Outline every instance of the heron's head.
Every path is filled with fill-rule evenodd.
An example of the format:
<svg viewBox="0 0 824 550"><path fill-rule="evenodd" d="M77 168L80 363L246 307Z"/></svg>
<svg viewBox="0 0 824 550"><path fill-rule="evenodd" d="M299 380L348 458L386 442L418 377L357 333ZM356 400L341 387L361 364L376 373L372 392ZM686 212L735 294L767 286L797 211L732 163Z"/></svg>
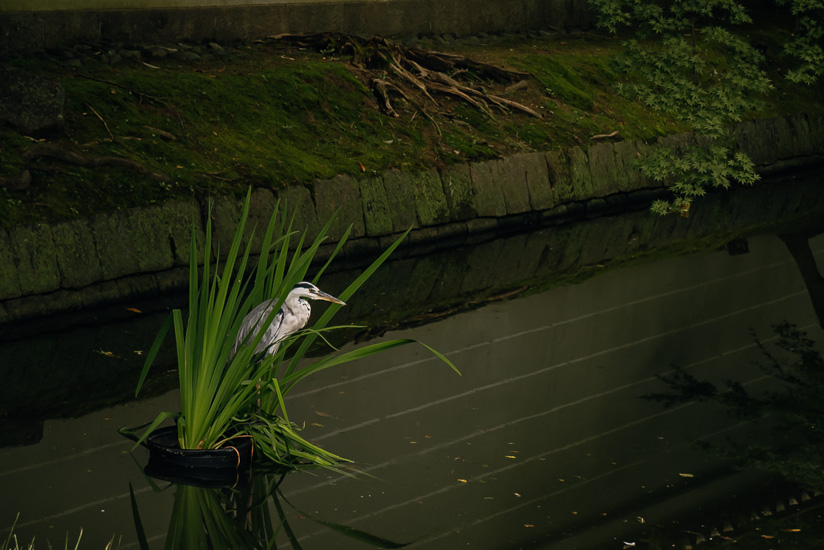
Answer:
<svg viewBox="0 0 824 550"><path fill-rule="evenodd" d="M346 303L322 291L310 282L301 282L296 284L290 292L289 297L328 301L334 303L341 305L345 305Z"/></svg>

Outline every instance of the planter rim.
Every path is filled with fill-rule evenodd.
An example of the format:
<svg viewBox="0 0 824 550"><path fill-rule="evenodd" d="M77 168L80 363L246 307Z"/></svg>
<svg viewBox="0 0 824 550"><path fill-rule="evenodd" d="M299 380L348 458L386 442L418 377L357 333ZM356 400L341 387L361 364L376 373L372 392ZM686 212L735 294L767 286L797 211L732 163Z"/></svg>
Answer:
<svg viewBox="0 0 824 550"><path fill-rule="evenodd" d="M157 472L164 472L174 477L185 476L204 479L224 478L230 475L233 479L236 473L248 467L252 460L254 446L251 436L239 436L223 447L216 449L182 449L178 446L176 425L154 430L146 439L145 443L150 453L148 469Z"/></svg>

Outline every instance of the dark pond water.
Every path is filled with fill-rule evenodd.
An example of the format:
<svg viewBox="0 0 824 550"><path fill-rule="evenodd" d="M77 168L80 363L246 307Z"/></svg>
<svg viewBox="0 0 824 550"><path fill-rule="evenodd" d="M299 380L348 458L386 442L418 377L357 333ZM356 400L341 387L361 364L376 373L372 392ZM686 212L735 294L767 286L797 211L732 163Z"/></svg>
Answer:
<svg viewBox="0 0 824 550"><path fill-rule="evenodd" d="M731 469L728 461L700 449L695 442L753 441L765 431L758 425L732 418L717 404L684 404L668 408L640 396L668 389L657 377L680 367L699 378L740 380L749 391L776 387L753 362L764 361L752 333L771 346L777 339L771 326L787 320L824 343L808 264L793 255L774 227L762 227L727 247L681 256L672 251L694 252L699 238L745 230L698 228L695 221L655 222L660 232L667 226L671 240L644 247L671 246L668 254L640 261L639 241L650 243L661 235L644 231L646 213L579 223L578 251L600 242L602 252L549 262L554 254L570 254L571 227L550 228L400 261L386 274L385 288L357 311L388 330L381 338L412 337L445 353L462 371L460 378L420 348L410 347L316 375L288 399L291 418L304 423L306 438L355 461L364 474L349 477L323 471L294 472L282 477L256 477L229 491L176 485L144 475L147 454L116 433L118 427L146 422L160 411L177 409L177 394L159 382L150 397L137 401L126 399L160 313L109 318L103 324L83 315L83 326L15 334L0 345L6 403L4 433L13 444L0 449L0 525L9 526L19 511L18 537L62 546L68 533L72 544L83 527L82 548L101 548L115 535L122 548L137 548L135 506L149 547L196 547L206 521L216 547L252 547L249 531L281 548L329 549L382 547L512 549L521 548L600 549L648 547L651 533L673 544L696 543L695 537L736 534L732 513L747 517L793 498L803 507L799 490L769 473ZM778 228L790 232L823 264L824 245L817 214ZM386 295L414 287L432 303L399 307ZM714 205L712 216L724 216L724 208L752 209L763 223L766 207L749 196L740 204ZM526 276L520 277L537 241L545 246ZM619 266L607 243L629 245ZM450 283L450 267L460 265L460 283ZM278 493L265 500L261 494L279 482ZM520 259L506 263L517 246ZM481 260L494 249L494 260Z"/></svg>

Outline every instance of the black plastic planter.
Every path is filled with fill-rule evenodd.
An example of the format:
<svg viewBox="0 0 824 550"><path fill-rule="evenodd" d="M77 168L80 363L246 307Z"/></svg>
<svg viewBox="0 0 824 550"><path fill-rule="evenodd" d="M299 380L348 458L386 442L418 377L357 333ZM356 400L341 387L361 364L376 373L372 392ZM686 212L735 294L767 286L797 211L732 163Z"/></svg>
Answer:
<svg viewBox="0 0 824 550"><path fill-rule="evenodd" d="M248 467L252 460L253 444L251 437L237 437L226 446L218 449L180 449L177 438L177 427L172 426L155 430L146 438L145 443L150 452L149 462L146 467L147 474L164 480L200 485L220 485L236 479L238 473Z"/></svg>

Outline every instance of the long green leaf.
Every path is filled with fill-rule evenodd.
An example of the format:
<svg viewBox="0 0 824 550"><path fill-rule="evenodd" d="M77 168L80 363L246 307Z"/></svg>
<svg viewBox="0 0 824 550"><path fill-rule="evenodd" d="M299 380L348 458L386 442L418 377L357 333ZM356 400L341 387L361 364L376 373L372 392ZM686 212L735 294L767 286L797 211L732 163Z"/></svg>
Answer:
<svg viewBox="0 0 824 550"><path fill-rule="evenodd" d="M130 481L129 486L129 492L133 518L138 540L138 544L141 550L149 550L149 546L143 525L141 520L139 511L133 487Z"/></svg>
<svg viewBox="0 0 824 550"><path fill-rule="evenodd" d="M135 392L135 396L136 398L148 374L150 368L153 364L157 354L168 332L172 325L172 317L170 314L164 322L159 331L146 357L137 385Z"/></svg>

